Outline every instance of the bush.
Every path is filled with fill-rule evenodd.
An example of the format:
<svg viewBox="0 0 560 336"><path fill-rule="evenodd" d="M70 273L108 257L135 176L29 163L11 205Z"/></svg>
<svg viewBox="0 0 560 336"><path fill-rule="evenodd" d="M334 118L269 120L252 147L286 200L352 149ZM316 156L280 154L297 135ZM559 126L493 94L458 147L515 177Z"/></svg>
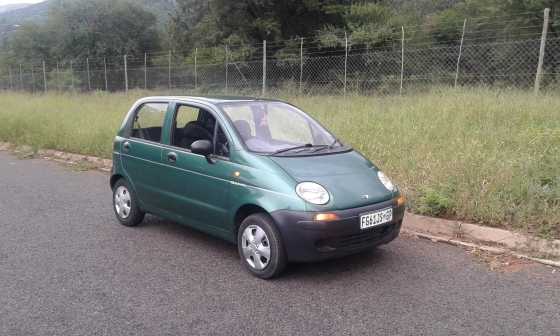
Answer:
<svg viewBox="0 0 560 336"><path fill-rule="evenodd" d="M448 216L452 214L454 206L452 196L446 191L442 190L438 190L431 188L423 188L414 202L415 203L415 207L420 214L428 215L433 216Z"/></svg>

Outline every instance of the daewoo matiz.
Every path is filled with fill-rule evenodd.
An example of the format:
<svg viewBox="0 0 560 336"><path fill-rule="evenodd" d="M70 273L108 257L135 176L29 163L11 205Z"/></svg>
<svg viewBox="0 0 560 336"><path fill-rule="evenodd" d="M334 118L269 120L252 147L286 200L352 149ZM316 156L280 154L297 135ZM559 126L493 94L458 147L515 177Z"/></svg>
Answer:
<svg viewBox="0 0 560 336"><path fill-rule="evenodd" d="M128 113L114 141L113 167L110 180L115 215L123 225L136 226L149 213L187 225L237 244L242 264L254 275L261 278L270 278L278 275L289 261L312 261L360 252L391 241L399 235L404 213L404 199L395 185L367 159L340 141L317 122L299 109L285 102L251 98L152 97L138 100Z"/></svg>

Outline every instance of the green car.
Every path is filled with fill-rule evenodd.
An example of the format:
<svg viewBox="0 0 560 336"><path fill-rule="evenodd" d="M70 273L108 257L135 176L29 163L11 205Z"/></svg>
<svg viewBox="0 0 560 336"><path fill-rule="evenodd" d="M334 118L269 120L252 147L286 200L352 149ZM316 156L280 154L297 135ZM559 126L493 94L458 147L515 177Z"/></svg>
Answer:
<svg viewBox="0 0 560 336"><path fill-rule="evenodd" d="M149 213L192 227L236 244L243 264L255 276L266 279L278 275L289 262L307 262L357 253L391 241L399 235L404 213L404 199L395 185L366 158L343 143L300 109L282 101L251 98L217 97L213 98L191 97L149 97L137 101L127 114L114 142L112 174L110 180L116 217L125 226L136 226Z"/></svg>

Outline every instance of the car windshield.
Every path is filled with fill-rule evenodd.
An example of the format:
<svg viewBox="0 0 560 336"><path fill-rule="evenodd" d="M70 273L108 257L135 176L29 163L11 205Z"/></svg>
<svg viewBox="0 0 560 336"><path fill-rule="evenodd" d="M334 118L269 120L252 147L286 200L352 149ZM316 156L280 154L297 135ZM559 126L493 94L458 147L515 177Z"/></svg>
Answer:
<svg viewBox="0 0 560 336"><path fill-rule="evenodd" d="M334 136L303 112L291 105L282 102L264 101L242 101L244 102L225 103L221 105L224 112L231 120L249 150L256 152L272 154L292 154L303 153L308 154L328 150L340 145Z"/></svg>

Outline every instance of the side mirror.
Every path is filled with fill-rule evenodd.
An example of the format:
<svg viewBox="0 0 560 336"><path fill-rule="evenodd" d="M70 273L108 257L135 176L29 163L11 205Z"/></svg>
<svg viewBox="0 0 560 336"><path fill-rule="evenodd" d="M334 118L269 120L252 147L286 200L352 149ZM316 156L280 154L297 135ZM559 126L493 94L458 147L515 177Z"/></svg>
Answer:
<svg viewBox="0 0 560 336"><path fill-rule="evenodd" d="M213 150L213 146L211 141L207 140L196 140L198 141L194 141L191 145L191 149L192 153L198 154L207 157L207 159L209 159L209 155L212 154Z"/></svg>

